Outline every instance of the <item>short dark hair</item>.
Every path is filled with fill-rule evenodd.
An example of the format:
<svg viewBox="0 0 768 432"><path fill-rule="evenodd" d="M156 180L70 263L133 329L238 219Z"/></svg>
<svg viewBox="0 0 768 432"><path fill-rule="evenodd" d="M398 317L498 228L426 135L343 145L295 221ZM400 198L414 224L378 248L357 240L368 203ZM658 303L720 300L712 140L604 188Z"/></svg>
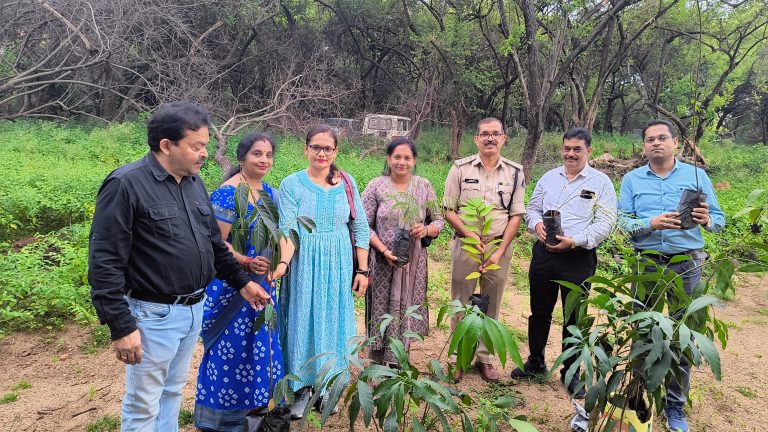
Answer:
<svg viewBox="0 0 768 432"><path fill-rule="evenodd" d="M239 163L230 170L224 178L229 178L236 174L240 171L240 163L244 162L247 155L255 143L262 141L266 141L271 145L273 156L276 151L276 144L273 138L269 133L263 132L251 132L243 137L239 142L236 151L236 158Z"/></svg>
<svg viewBox="0 0 768 432"><path fill-rule="evenodd" d="M203 127L208 127L210 124L210 118L207 112L201 107L193 103L185 101L175 101L160 105L152 115L148 122L148 127L147 134L149 147L154 152L159 151L159 144L162 139L167 139L173 141L181 140L184 136L186 130L196 131Z"/></svg>
<svg viewBox="0 0 768 432"><path fill-rule="evenodd" d="M591 134L588 129L581 127L574 127L565 132L563 136L563 141L570 139L576 139L584 141L587 147L591 147L591 142L592 138Z"/></svg>
<svg viewBox="0 0 768 432"><path fill-rule="evenodd" d="M505 133L505 128L502 122L498 118L492 117L487 117L478 121L477 128L477 132L479 132L479 129L481 125L490 123L495 122L499 123L502 129L502 133Z"/></svg>
<svg viewBox="0 0 768 432"><path fill-rule="evenodd" d="M642 130L641 137L644 141L647 129L653 126L659 125L663 125L667 127L670 133L671 137L677 137L677 128L673 124L673 123L667 120L661 119L654 119L647 123Z"/></svg>
<svg viewBox="0 0 768 432"><path fill-rule="evenodd" d="M406 136L396 137L389 142L386 148L386 152L387 156L391 156L396 148L401 145L407 145L412 152L414 158L418 157L417 156L417 149L414 142L411 138ZM390 173L389 167L385 161L385 167L382 175L389 175Z"/></svg>

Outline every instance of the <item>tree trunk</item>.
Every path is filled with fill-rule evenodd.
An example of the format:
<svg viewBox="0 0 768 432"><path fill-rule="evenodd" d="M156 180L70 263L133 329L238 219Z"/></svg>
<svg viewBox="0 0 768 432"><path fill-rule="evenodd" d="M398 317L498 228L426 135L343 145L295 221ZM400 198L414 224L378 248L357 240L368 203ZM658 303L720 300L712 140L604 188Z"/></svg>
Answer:
<svg viewBox="0 0 768 432"><path fill-rule="evenodd" d="M609 133L613 133L613 120L612 122L614 108L615 104L615 98L609 96L606 106L605 110L603 124L601 125L603 131Z"/></svg>
<svg viewBox="0 0 768 432"><path fill-rule="evenodd" d="M451 158L455 160L459 158L459 150L461 141L462 131L463 128L460 121L460 114L456 108L452 108L450 111L451 121Z"/></svg>
<svg viewBox="0 0 768 432"><path fill-rule="evenodd" d="M536 155L544 130L543 114L540 113L529 116L526 140L521 159L521 163L524 168L524 173L526 181L529 181L532 177L532 168L536 160Z"/></svg>
<svg viewBox="0 0 768 432"><path fill-rule="evenodd" d="M214 160L220 167L222 171L222 179L227 180L227 175L233 166L231 161L226 155L227 150L228 146L228 137L224 135L221 131L215 130L216 144L216 150L214 156Z"/></svg>

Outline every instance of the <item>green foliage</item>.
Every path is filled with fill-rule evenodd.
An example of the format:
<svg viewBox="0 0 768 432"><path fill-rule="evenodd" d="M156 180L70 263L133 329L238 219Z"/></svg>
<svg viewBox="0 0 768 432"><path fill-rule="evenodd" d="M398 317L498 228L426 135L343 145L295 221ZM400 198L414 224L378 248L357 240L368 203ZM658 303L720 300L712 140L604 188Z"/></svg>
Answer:
<svg viewBox="0 0 768 432"><path fill-rule="evenodd" d="M14 391L30 389L32 387L31 383L27 380L22 380L10 388Z"/></svg>
<svg viewBox="0 0 768 432"><path fill-rule="evenodd" d="M99 350L110 346L111 340L111 336L108 325L99 325L97 326L93 326L91 330L89 340L81 348L84 353L92 355L98 353Z"/></svg>
<svg viewBox="0 0 768 432"><path fill-rule="evenodd" d="M352 337L349 343L348 367L337 370L333 353L322 353L308 360L306 366L326 358L313 385L315 391L307 406L304 417L307 418L310 409L319 399L322 388L328 397L320 418L321 425L326 423L334 407L342 400L348 411L350 431L357 429L355 424L361 417L366 428L370 429L373 423L377 429L388 431L460 430L466 432L478 430L497 430L502 424L522 432L537 431L521 417L513 417L509 412L515 401L505 394L481 407L479 420L473 421L472 415L478 403L467 393L461 391L453 385L451 367L444 368L437 359L431 361L428 374L424 374L411 364L403 342L395 338L389 338L388 344L397 361L396 367L374 364L357 356L376 338ZM523 366L513 335L499 322L487 317L476 307L463 306L457 301L440 308L438 325L448 316L458 313L465 314L448 342L453 346L467 347L467 356L462 356L458 367L467 367L476 349L478 339L482 337L490 353L496 355L504 365L507 358L512 358L517 365ZM276 384L271 406L283 399L289 403L294 399L287 382L300 380L297 376L287 375ZM387 315L380 325L380 333L382 337L394 318ZM422 319L416 312L419 306L411 306L403 316ZM423 339L421 335L413 333L405 336ZM349 377L357 377L352 382L348 382Z"/></svg>
<svg viewBox="0 0 768 432"><path fill-rule="evenodd" d="M757 397L758 395L756 391L748 387L742 386L736 387L736 391L748 398L753 399Z"/></svg>
<svg viewBox="0 0 768 432"><path fill-rule="evenodd" d="M486 240L492 225L493 219L490 214L493 209L492 205L485 203L480 197L466 201L460 208L460 217L464 222L465 229L477 235L481 240L475 237L470 236L466 237L461 237L460 240L463 244L462 248L467 254L469 258L478 263L478 271L472 272L465 279L479 279L483 276L479 268L484 265L498 248L502 240L500 239ZM493 263L484 267L484 271L490 271L497 270L501 268L498 264Z"/></svg>
<svg viewBox="0 0 768 432"><path fill-rule="evenodd" d="M181 408L179 413L178 422L180 427L188 426L193 424L194 418L194 413L186 408Z"/></svg>
<svg viewBox="0 0 768 432"><path fill-rule="evenodd" d="M576 360L566 373L565 379L567 383L581 367L580 381L586 385L585 410L595 413L603 412L611 394L623 395L623 408L631 408L641 400L645 400L649 408L661 409L665 380L675 376L680 359L684 357L694 366L707 364L717 380L721 378L720 355L713 341L718 340L724 349L728 339L728 326L714 316L713 307L718 305L718 300L709 294L712 288L710 283L699 284L689 296L683 289L682 278L646 257L627 252L621 255L633 272L608 277L594 276L587 280L592 283L592 295L583 300L581 287L562 281L557 281L571 290L566 301L566 315L577 310L578 324L568 328L571 335L564 342L574 344L558 358L552 370L565 358L575 356ZM670 263L691 260L686 255L673 257ZM724 278L731 279L733 268L729 274L723 274ZM588 310L598 311L589 315Z"/></svg>
<svg viewBox="0 0 768 432"><path fill-rule="evenodd" d="M298 231L292 228L287 236L279 229L280 222L277 207L266 191L262 190L253 191L248 184L243 182L239 184L235 192L234 201L237 217L231 226L232 247L239 253L244 254L246 250L246 243L249 239L256 250L270 257L270 271L274 271L281 259L279 245L280 240L285 237L290 239L297 249L301 246ZM297 216L296 225L311 233L315 227L314 221L304 216ZM249 198L254 202L253 206L254 210L248 216Z"/></svg>
<svg viewBox="0 0 768 432"><path fill-rule="evenodd" d="M112 415L106 415L93 422L89 423L86 427L86 432L111 432L116 431L120 429L120 417Z"/></svg>
<svg viewBox="0 0 768 432"><path fill-rule="evenodd" d="M517 367L523 368L523 363L518 350L518 344L516 336L506 328L504 324L482 313L478 307L473 305L464 305L459 300L455 300L449 304L442 306L438 312L437 320L438 326L446 317L458 314L463 316L452 333L449 342L448 355L456 355L456 368L465 371L469 369L480 340L482 340L489 352L497 356L502 366L505 367L508 356Z"/></svg>
<svg viewBox="0 0 768 432"><path fill-rule="evenodd" d="M139 123L115 125L105 129L96 129L90 132L77 128L66 128L47 122L12 123L0 122L0 173L0 188L3 192L3 199L0 203L0 241L14 240L40 232L48 232L73 224L89 220L92 214L97 190L106 175L118 166L136 159L147 151L145 132Z"/></svg>
<svg viewBox="0 0 768 432"><path fill-rule="evenodd" d="M15 252L9 252L0 262L0 286L4 286L0 293L0 334L15 330L27 330L50 326L59 326L65 319L83 323L91 322L96 318L90 300L90 290L87 280L87 254L89 225L85 224L76 224L49 235L38 237L36 241Z"/></svg>
<svg viewBox="0 0 768 432"><path fill-rule="evenodd" d="M18 400L19 396L17 392L9 392L0 397L0 405L7 404L14 402Z"/></svg>

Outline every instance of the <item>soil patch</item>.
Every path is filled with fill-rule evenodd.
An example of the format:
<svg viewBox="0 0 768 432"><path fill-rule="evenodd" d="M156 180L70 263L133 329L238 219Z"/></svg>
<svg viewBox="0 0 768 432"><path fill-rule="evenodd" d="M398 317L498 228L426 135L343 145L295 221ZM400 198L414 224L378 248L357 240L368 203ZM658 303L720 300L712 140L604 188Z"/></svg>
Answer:
<svg viewBox="0 0 768 432"><path fill-rule="evenodd" d="M72 325L55 333L15 333L0 340L0 396L13 392L19 394L16 401L0 405L0 431L84 431L88 425L106 416L120 416L120 400L124 389L122 367L108 348L93 350L89 328ZM743 281L734 301L725 304L719 316L731 325L729 346L722 353L723 382L717 382L707 369L701 368L693 371L689 417L692 430L727 432L763 430L764 413L768 412L768 376L764 373L768 368L768 346L763 339L768 331L768 278L749 277ZM515 393L521 401L513 412L525 415L542 432L569 431L568 425L573 414L571 403L555 374L548 383L511 381L509 374L514 366L508 363L499 385L489 386L475 373L468 373L460 384L461 389L491 400L503 394ZM519 334L525 336L530 312L526 287L513 287L514 280L523 281L524 277L509 274L501 320ZM444 347L448 337L448 330L435 328L436 313L433 309L430 334L425 341L413 343L411 355L414 364L425 372L428 363L435 358L445 361ZM562 314L556 313L547 350L547 361L551 364L559 353ZM324 430L349 430L347 417L342 413L331 421ZM191 412L194 402L194 385L189 383L185 390L184 409ZM199 345L190 367L190 383L195 382L202 349ZM433 275L448 272L447 265L432 262L430 271ZM358 334L364 334L363 318L358 315ZM522 342L521 355L527 356L527 345ZM527 263L521 262L511 268L525 269ZM181 431L194 431L192 425L184 425ZM665 430L658 418L654 429ZM29 382L30 388L22 388L21 382ZM431 293L440 297L446 294Z"/></svg>

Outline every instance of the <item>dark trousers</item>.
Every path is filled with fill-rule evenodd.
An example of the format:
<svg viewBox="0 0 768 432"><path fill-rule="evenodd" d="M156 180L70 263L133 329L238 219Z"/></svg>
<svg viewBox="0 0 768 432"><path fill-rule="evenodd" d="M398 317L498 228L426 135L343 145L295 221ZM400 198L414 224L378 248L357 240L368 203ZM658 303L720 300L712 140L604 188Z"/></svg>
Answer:
<svg viewBox="0 0 768 432"><path fill-rule="evenodd" d="M570 316L565 317L565 301L570 289L561 286L553 281L558 280L566 281L584 287L584 298L588 295L590 284L583 282L595 273L597 262L596 250L576 249L564 252L556 253L547 251L542 243L538 241L533 246L529 275L531 315L528 322L528 331L530 355L528 361L528 366L535 370L542 370L545 366L545 350L552 320L552 314L559 294L563 305L564 323L562 329L563 340L571 335L566 328L576 323L578 307ZM563 375L573 363L577 356L564 360L561 371ZM562 350L567 350L567 346L563 344Z"/></svg>
<svg viewBox="0 0 768 432"><path fill-rule="evenodd" d="M684 252L691 257L691 260L670 264L668 262L655 259L654 260L659 266L663 267L665 272L671 271L681 276L684 290L690 296L693 290L700 280L702 275L702 267L706 259L707 255L703 252L699 250ZM687 402L687 398L690 388L690 377L691 367L686 357L682 355L678 365L678 369L681 380L679 381L674 376L667 380L666 385L666 394L665 399L666 405L673 405L682 406ZM678 311L672 314L673 318L678 319L682 318L682 313ZM656 272L656 266L650 266L646 268L646 272ZM652 287L648 287L648 292L652 292ZM671 298L671 294L668 294L668 298ZM650 299L645 299L646 303Z"/></svg>

